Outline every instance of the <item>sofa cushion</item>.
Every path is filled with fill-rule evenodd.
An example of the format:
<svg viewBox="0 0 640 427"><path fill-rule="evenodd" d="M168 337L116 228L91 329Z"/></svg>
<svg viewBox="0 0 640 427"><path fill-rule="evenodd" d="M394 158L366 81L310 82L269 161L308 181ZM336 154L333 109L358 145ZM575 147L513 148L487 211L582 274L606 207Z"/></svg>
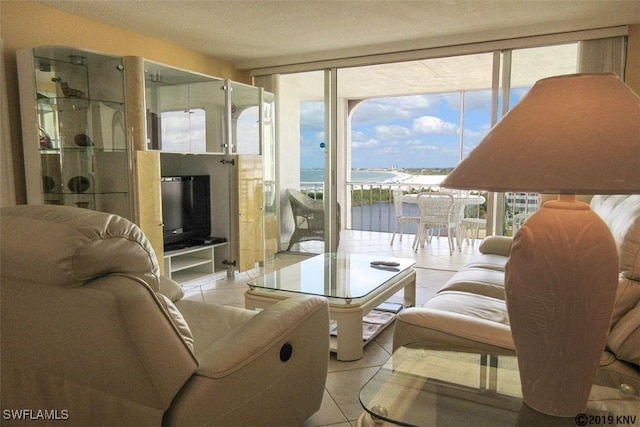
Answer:
<svg viewBox="0 0 640 427"><path fill-rule="evenodd" d="M618 321L614 327L610 331L607 342L607 346L614 352L617 358L634 364L640 366L640 302L636 307L626 313L624 317Z"/></svg>
<svg viewBox="0 0 640 427"><path fill-rule="evenodd" d="M620 246L620 272L625 277L636 281L640 281L640 212L639 215L631 226L627 230L625 237ZM638 204L640 207L640 200Z"/></svg>
<svg viewBox="0 0 640 427"><path fill-rule="evenodd" d="M640 302L640 283L634 280L631 280L620 276L618 284L615 302L612 315L611 324L613 326L628 312Z"/></svg>
<svg viewBox="0 0 640 427"><path fill-rule="evenodd" d="M148 283L154 290L158 290L158 276L159 270L156 256L150 244L140 229L133 223L119 216L75 207L47 205L24 205L1 208L1 229L11 229L13 233L4 233L0 242L3 253L17 254L10 257L2 257L2 277L21 279L56 286L81 286L85 281L112 273L149 274L155 278Z"/></svg>
<svg viewBox="0 0 640 427"><path fill-rule="evenodd" d="M473 267L469 268L465 267L460 270L446 282L438 292L451 291L458 291L467 292L503 300L505 299L504 283L505 277L505 272L491 269Z"/></svg>
<svg viewBox="0 0 640 427"><path fill-rule="evenodd" d="M514 349L505 302L502 300L466 292L447 291L440 293L427 302L423 307L408 308L401 311L396 320L393 345L394 349L404 345L419 345L434 349L442 349L462 351L471 350L485 351L492 354L514 354Z"/></svg>
<svg viewBox="0 0 640 427"><path fill-rule="evenodd" d="M596 195L591 201L591 209L600 216L610 229L619 251L620 277L611 323L613 327L626 316L627 312L640 303L640 195Z"/></svg>
<svg viewBox="0 0 640 427"><path fill-rule="evenodd" d="M506 262L508 258L506 256L495 254L487 253L485 254L481 254L475 257L468 263L464 266L467 267L481 268L501 271L505 271Z"/></svg>
<svg viewBox="0 0 640 427"><path fill-rule="evenodd" d="M600 195L592 197L591 206L592 210L600 216L609 228L619 249L621 265L621 271L625 276L636 280L640 280L640 195L611 195L607 196Z"/></svg>
<svg viewBox="0 0 640 427"><path fill-rule="evenodd" d="M422 307L437 310L446 311L489 321L498 324L509 325L509 320L505 302L503 299L495 298L489 296L457 291L446 291L440 292Z"/></svg>

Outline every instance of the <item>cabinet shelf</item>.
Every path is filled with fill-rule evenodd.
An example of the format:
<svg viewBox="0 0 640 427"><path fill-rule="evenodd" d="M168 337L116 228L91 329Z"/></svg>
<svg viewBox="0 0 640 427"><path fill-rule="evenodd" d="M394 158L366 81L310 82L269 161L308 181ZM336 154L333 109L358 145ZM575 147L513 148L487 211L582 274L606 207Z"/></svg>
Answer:
<svg viewBox="0 0 640 427"><path fill-rule="evenodd" d="M93 192L89 191L83 192L59 191L46 191L42 194L49 195L54 195L67 196L71 195L76 196L87 196L106 195L119 194L123 195L127 195L129 193L126 191L113 191Z"/></svg>
<svg viewBox="0 0 640 427"><path fill-rule="evenodd" d="M217 273L226 272L226 268L216 269L216 260L215 253L217 248L227 245L227 242L217 244L204 246L194 246L182 249L164 252L165 275L178 283L182 283L211 276Z"/></svg>
<svg viewBox="0 0 640 427"><path fill-rule="evenodd" d="M183 256L181 257L177 257L173 260L172 265L172 273L174 273L186 269L192 268L197 266L211 263L211 259L203 259L196 256Z"/></svg>
<svg viewBox="0 0 640 427"><path fill-rule="evenodd" d="M77 153L96 152L119 152L127 155L127 150L123 148L103 148L90 146L86 147L82 147L78 147L58 148L43 148L39 150L41 154L58 154L67 152L68 153L79 152Z"/></svg>

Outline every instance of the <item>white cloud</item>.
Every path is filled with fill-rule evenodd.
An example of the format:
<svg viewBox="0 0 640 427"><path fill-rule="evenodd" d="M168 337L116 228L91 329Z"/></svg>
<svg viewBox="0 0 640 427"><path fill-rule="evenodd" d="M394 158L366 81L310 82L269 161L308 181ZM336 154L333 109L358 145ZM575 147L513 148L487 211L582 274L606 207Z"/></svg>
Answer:
<svg viewBox="0 0 640 427"><path fill-rule="evenodd" d="M394 105L389 103L376 101L371 101L365 102L358 106L352 117L352 123L355 124L374 123L387 122L400 119L406 120L411 118L411 113L400 105Z"/></svg>
<svg viewBox="0 0 640 427"><path fill-rule="evenodd" d="M370 139L370 140L362 142L360 142L352 144L352 148L357 149L363 149L377 147L380 145L378 141L374 139Z"/></svg>
<svg viewBox="0 0 640 427"><path fill-rule="evenodd" d="M453 123L447 122L437 117L431 116L424 116L414 119L412 129L414 133L429 134L440 134L438 135L455 134L458 132L458 126Z"/></svg>
<svg viewBox="0 0 640 427"><path fill-rule="evenodd" d="M373 129L377 138L384 140L391 139L401 139L408 138L411 133L410 129L403 126L395 125L380 125L373 128Z"/></svg>
<svg viewBox="0 0 640 427"><path fill-rule="evenodd" d="M361 148L369 148L376 147L380 146L380 141L368 135L363 132L352 132L351 145L352 149Z"/></svg>

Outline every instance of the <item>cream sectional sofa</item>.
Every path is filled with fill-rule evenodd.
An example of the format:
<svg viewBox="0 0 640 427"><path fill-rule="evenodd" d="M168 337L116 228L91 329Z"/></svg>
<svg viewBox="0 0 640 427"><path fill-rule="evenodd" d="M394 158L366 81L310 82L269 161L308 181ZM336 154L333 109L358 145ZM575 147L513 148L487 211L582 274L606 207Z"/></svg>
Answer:
<svg viewBox="0 0 640 427"><path fill-rule="evenodd" d="M480 246L480 255L455 274L425 306L406 309L399 314L394 331L394 349L404 345L413 345L436 349L452 349L476 351L499 355L515 355L515 348L511 334L505 300L504 285L504 270L511 244L511 238L494 236L485 238ZM595 381L631 385L636 393L640 393L640 195L613 196L594 196L590 202L592 210L601 216L610 229L616 241L620 257L620 275L616 299L607 346L602 356L600 368Z"/></svg>

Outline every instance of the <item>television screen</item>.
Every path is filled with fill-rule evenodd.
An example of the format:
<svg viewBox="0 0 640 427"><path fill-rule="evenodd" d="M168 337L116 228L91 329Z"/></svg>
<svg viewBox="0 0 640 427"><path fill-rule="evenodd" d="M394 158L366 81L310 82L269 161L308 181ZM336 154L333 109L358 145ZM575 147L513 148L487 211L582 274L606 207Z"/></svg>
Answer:
<svg viewBox="0 0 640 427"><path fill-rule="evenodd" d="M161 178L161 189L163 224L163 234L165 250L170 250L193 245L200 238L210 236L211 226L210 179L208 175L192 175L190 176L166 176Z"/></svg>

